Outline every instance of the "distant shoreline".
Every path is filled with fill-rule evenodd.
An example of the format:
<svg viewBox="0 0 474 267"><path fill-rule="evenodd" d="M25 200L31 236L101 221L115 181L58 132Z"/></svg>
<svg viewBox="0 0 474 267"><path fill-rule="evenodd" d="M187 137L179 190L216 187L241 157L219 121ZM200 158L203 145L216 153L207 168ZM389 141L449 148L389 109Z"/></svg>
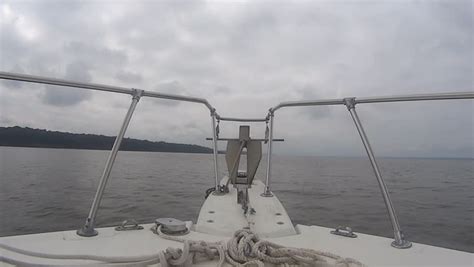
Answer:
<svg viewBox="0 0 474 267"><path fill-rule="evenodd" d="M102 150L111 150L115 140L115 136L109 136L90 134L81 134L65 132L53 131L42 129L36 129L25 127L13 126L15 127L0 127L0 146L9 147L41 148L64 149ZM213 150L211 148L190 144L183 144L162 142L158 142L128 138L124 138L120 147L120 151L149 152L189 153L211 154Z"/></svg>
<svg viewBox="0 0 474 267"><path fill-rule="evenodd" d="M46 148L55 149L68 149L87 150L110 151L116 137L91 134L82 134L36 129L25 127L14 126L12 127L0 127L0 147ZM128 138L124 138L120 149L121 151L142 152L188 153L199 154L211 154L213 150L207 147L189 144L183 144L151 141ZM442 160L474 160L474 158L468 157L444 157L408 156L404 157L396 156L377 156L378 159L419 159ZM289 154L285 155L279 154L275 154L275 156L302 157L317 157L341 159L344 158L368 158L364 155L346 155L342 156L326 155L293 155ZM219 154L225 154L225 151L219 151Z"/></svg>

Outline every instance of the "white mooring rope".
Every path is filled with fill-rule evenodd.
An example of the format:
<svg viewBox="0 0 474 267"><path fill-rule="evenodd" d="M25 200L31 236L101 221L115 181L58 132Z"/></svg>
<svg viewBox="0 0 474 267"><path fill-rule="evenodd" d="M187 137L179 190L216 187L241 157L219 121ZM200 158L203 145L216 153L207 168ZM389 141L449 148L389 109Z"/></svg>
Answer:
<svg viewBox="0 0 474 267"><path fill-rule="evenodd" d="M219 258L217 265L219 267L223 267L225 263L235 267L244 267L249 266L260 267L264 267L266 263L272 266L282 266L347 267L355 266L359 267L364 265L358 261L350 258L344 258L331 253L318 251L310 249L294 248L286 247L264 240L260 240L256 234L249 230L244 229L236 231L233 237L228 241L212 242L187 240L176 236L167 235L160 231L161 226L156 229L157 234L162 238L183 243L183 249L169 247L165 251L161 251L153 255L134 257L109 257L90 255L64 255L33 252L9 246L5 244L0 244L0 248L5 249L20 254L41 258L72 260L86 260L99 261L101 266L147 266L159 263L163 267L187 267L191 266L195 263L212 260ZM0 255L0 262L8 263L20 266L51 266L46 264L33 264L25 262L22 260L16 260Z"/></svg>
<svg viewBox="0 0 474 267"><path fill-rule="evenodd" d="M157 231L160 237L170 240L184 243L183 249L169 248L164 251L160 252L160 262L163 267L179 266L188 267L195 263L205 260L212 260L217 257L220 257L217 266L220 267L225 263L238 267L250 266L263 267L268 263L274 266L319 266L324 267L335 266L339 267L364 266L363 264L356 260L349 258L344 258L331 253L318 251L310 249L294 248L286 247L264 240L260 240L256 234L249 230L245 229L239 230L235 232L233 237L226 243L222 241L218 242L192 241L173 236L166 235L160 231L158 226ZM329 258L333 262L328 262Z"/></svg>

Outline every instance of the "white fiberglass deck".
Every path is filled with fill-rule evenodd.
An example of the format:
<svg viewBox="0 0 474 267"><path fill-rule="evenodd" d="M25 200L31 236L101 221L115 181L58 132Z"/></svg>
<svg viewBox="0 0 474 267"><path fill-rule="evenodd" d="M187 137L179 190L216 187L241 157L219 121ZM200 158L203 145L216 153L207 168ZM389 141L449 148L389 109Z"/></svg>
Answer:
<svg viewBox="0 0 474 267"><path fill-rule="evenodd" d="M268 238L268 240L287 246L306 248L332 252L341 256L354 258L369 266L473 266L473 254L469 253L451 250L420 244L414 244L412 248L400 250L390 246L391 239L367 235L358 233L358 237L353 239L333 235L328 232L332 229L316 226L296 225L299 234L291 236L276 238ZM59 255L99 255L111 257L132 257L150 255L154 255L159 251L171 246L182 247L181 243L162 239L149 230L153 224L146 224L144 230L124 232L118 232L111 228L101 228L99 236L90 238L80 237L73 231L59 232L0 238L0 243L30 251L45 253L53 253ZM71 261L44 259L22 255L1 249L0 256L26 262L40 264L84 264L99 263L94 261ZM220 236L216 236L192 231L185 237L193 240L216 241L227 239ZM215 266L216 262L206 262L201 266ZM3 266L8 266L5 262Z"/></svg>
<svg viewBox="0 0 474 267"><path fill-rule="evenodd" d="M250 189L250 200L254 202L253 207L256 211L255 215L265 219L261 221L257 218L252 230L257 233L261 232L262 238L285 246L311 249L333 253L343 257L353 258L368 266L473 266L474 256L470 253L440 248L416 243L410 249L397 249L390 246L392 239L357 233L358 238L349 238L330 234L330 229L326 227L298 225L294 227L285 225L289 220L285 211L276 197L261 199L260 204L255 203L259 201L262 183L256 180L256 185ZM79 237L75 231L69 231L6 237L0 238L1 244L31 252L61 255L91 255L111 257L131 257L157 255L158 251L164 250L169 247L182 247L183 243L167 240L162 238L151 231L153 224L145 224L143 230L125 231L117 231L113 228L100 228L98 237ZM245 221L242 216L241 207L235 203L235 194L231 187L231 193L221 196L215 196L211 195L203 206L197 225L187 222L191 230L189 234L181 237L191 240L216 241L229 240L234 227L240 227ZM89 260L58 260L27 256L0 247L0 256L3 260L2 266L9 266L8 262L22 262L43 265L70 265L97 264L101 262ZM208 261L195 266L215 266L218 261ZM211 214L214 222L212 227L206 226ZM281 224L275 223L275 219L285 223ZM264 221L270 227L264 228ZM210 208L216 213L208 213ZM274 215L281 212L283 215Z"/></svg>
<svg viewBox="0 0 474 267"><path fill-rule="evenodd" d="M256 213L244 216L241 205L236 204L237 198L237 191L232 187L229 193L222 195L218 195L210 194L202 206L197 223L195 227L196 231L215 235L232 236L235 231L247 227L254 232L259 234L261 238L287 236L296 234L294 227L285 209L277 197L263 197L260 195L264 190L264 184L258 180L254 180L252 187L249 191L249 198L250 208L254 209ZM220 183L225 184L228 178L226 176Z"/></svg>

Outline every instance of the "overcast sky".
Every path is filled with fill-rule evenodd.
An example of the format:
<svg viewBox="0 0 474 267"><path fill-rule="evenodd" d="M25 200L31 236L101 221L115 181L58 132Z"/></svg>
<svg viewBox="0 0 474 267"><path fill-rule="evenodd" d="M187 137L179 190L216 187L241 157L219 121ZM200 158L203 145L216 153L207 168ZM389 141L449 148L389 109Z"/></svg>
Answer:
<svg viewBox="0 0 474 267"><path fill-rule="evenodd" d="M143 89L207 98L222 116L265 117L267 109L283 101L398 94L473 91L473 1L265 1L231 2L185 1L18 1L0 0L0 70ZM470 100L360 105L357 109L377 156L474 157L474 102ZM129 96L3 81L0 85L0 126L25 126L80 133L115 135L131 100ZM350 156L364 155L364 150L345 106L281 109L275 113L275 136L287 141L274 146L278 154ZM209 113L203 105L142 98L126 135L135 138L211 145L203 139L211 135ZM221 123L221 137L237 136L237 123ZM264 124L252 124L254 137L263 137Z"/></svg>

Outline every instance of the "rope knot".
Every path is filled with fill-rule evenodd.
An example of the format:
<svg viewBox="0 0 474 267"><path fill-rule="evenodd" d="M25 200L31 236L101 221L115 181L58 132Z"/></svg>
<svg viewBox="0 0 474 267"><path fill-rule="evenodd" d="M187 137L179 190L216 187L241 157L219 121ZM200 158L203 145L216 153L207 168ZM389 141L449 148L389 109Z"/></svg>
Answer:
<svg viewBox="0 0 474 267"><path fill-rule="evenodd" d="M260 240L257 234L248 229L244 229L236 231L231 239L226 242L222 241L218 242L194 241L185 240L177 237L168 236L162 233L158 227L158 233L163 238L184 243L183 249L169 248L159 254L160 263L165 267L169 266L189 266L199 260L212 260L217 256L220 258L217 266L221 267L226 262L232 266L236 266L240 267L251 266L264 267L266 262L275 265L282 265L287 266L291 265L302 266L365 266L354 259L344 258L330 253L317 251L309 249L285 247L265 240ZM327 262L328 259L332 259L332 263Z"/></svg>
<svg viewBox="0 0 474 267"><path fill-rule="evenodd" d="M169 256L171 259L176 260L180 258L182 254L182 249L178 248L167 247L166 252Z"/></svg>

